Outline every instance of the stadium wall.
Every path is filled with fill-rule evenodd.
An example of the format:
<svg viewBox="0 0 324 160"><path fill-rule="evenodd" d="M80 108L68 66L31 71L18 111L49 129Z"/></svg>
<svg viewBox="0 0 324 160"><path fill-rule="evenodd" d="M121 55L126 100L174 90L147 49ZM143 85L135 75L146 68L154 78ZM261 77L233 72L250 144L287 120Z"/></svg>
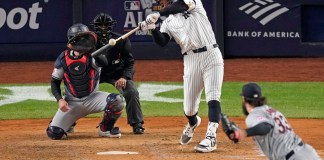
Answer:
<svg viewBox="0 0 324 160"><path fill-rule="evenodd" d="M225 58L250 57L320 57L324 55L324 21L321 17L324 12L324 2L320 0L230 0L203 0L204 5L215 32L216 37ZM38 61L53 60L65 49L66 43L66 34L68 27L75 23L82 23L89 25L93 17L100 12L106 12L118 21L114 31L125 33L133 28L137 26L138 22L144 20L147 14L155 10L159 10L161 6L153 0L126 0L124 1L116 0L19 0L15 1L9 0L0 0L0 61ZM163 48L153 44L151 37L147 32L138 31L129 38L132 42L133 54L136 59L181 59L180 49L176 43L172 41L171 44Z"/></svg>

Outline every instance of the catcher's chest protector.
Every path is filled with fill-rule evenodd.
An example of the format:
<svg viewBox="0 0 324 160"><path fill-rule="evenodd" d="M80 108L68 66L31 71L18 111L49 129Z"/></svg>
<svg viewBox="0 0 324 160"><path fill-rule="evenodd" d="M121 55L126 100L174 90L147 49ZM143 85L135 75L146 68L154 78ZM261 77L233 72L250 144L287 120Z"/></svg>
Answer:
<svg viewBox="0 0 324 160"><path fill-rule="evenodd" d="M90 57L86 54L84 54L81 58L75 59L69 56L69 53L68 49L65 53L64 63L62 63L65 71L64 74L64 82L66 86L69 90L75 97L80 98L87 96L93 91L98 80L98 73L91 65L91 57Z"/></svg>

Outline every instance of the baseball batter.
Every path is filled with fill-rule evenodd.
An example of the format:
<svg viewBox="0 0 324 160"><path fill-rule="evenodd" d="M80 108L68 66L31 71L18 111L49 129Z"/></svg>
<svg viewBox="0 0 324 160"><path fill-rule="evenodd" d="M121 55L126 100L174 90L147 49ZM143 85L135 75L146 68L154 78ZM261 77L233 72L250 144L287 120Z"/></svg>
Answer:
<svg viewBox="0 0 324 160"><path fill-rule="evenodd" d="M184 113L188 120L188 123L183 132L180 139L180 144L188 144L192 140L195 129L201 124L201 118L197 115L202 91L205 89L206 99L208 106L208 117L209 121L205 137L195 148L196 151L203 152L211 152L215 150L217 145L216 132L219 125L221 109L220 101L224 70L224 65L222 55L218 47L212 27L209 21L202 3L201 0L179 0L174 2L173 2L158 12L148 15L145 21L139 24L142 30L152 30L152 33L154 41L161 46L166 46L172 37L180 47L184 63L184 73L183 77L184 81ZM160 30L155 28L155 24L160 16L168 16L162 23Z"/></svg>
<svg viewBox="0 0 324 160"><path fill-rule="evenodd" d="M124 104L123 98L118 94L102 92L98 91L100 67L108 63L100 57L92 58L89 54L95 49L96 43L87 43L89 38L96 41L96 35L92 32L89 31L88 27L82 24L74 24L69 29L67 34L68 36L68 49L62 52L55 61L54 69L52 74L51 87L52 93L55 97L58 103L59 108L47 129L47 133L48 137L54 140L58 140L62 138L73 124L76 121L81 118L93 113L104 112L104 116L102 121L99 125L99 136L106 137L120 137L121 135L118 127L114 127L115 122L121 115ZM62 81L64 81L65 95L62 96L60 85ZM93 44L90 48L84 47L89 44ZM80 48L80 50L73 50L70 48Z"/></svg>
<svg viewBox="0 0 324 160"><path fill-rule="evenodd" d="M243 130L243 131L236 128L232 133L234 135L228 136L233 140L238 140L244 137L248 137L253 136L256 143L267 157L272 160L319 160L320 158L312 146L305 144L299 136L295 133L285 117L282 113L266 104L266 98L262 96L261 88L258 84L254 83L249 83L244 85L241 93L242 99L242 105L244 114L247 115L246 119L246 123L247 129Z"/></svg>

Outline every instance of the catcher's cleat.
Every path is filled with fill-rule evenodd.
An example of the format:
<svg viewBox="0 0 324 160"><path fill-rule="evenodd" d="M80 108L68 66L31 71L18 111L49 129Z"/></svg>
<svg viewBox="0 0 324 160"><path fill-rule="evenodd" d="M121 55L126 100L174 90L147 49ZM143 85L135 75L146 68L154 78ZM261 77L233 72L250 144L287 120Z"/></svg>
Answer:
<svg viewBox="0 0 324 160"><path fill-rule="evenodd" d="M144 128L142 123L137 123L133 125L133 133L136 134L143 134L145 129L146 128Z"/></svg>
<svg viewBox="0 0 324 160"><path fill-rule="evenodd" d="M119 138L121 137L121 133L119 129L119 127L115 127L113 128L109 131L102 131L100 126L99 128L98 126L98 133L100 137L104 137L115 138Z"/></svg>
<svg viewBox="0 0 324 160"><path fill-rule="evenodd" d="M70 133L74 133L75 132L74 128L75 128L76 123L73 123L71 127L65 132Z"/></svg>
<svg viewBox="0 0 324 160"><path fill-rule="evenodd" d="M188 123L183 131L183 133L180 138L180 144L182 144L182 145L190 143L193 137L195 129L199 126L201 122L201 118L199 116L195 116L197 117L197 122L194 126L190 126L190 124Z"/></svg>
<svg viewBox="0 0 324 160"><path fill-rule="evenodd" d="M201 152L205 153L212 152L215 150L216 150L217 146L217 141L216 137L207 137L203 140L196 146L194 148L197 152Z"/></svg>

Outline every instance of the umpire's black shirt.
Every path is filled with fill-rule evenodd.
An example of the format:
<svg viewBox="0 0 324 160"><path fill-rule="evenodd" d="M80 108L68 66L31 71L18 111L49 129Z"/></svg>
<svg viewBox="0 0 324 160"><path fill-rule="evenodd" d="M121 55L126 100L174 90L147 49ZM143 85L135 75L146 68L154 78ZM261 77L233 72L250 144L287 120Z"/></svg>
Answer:
<svg viewBox="0 0 324 160"><path fill-rule="evenodd" d="M108 65L103 67L101 71L100 78L100 82L116 83L115 82L115 81L122 77L126 79L126 80L130 80L133 79L134 69L134 59L132 53L130 53L131 47L131 43L129 39L127 38L126 40L122 40L116 43L116 45L105 53L105 55L108 61ZM111 33L108 40L112 38L115 39L120 38L121 34L115 32L111 32ZM98 42L97 49L98 49L103 46L100 40Z"/></svg>

